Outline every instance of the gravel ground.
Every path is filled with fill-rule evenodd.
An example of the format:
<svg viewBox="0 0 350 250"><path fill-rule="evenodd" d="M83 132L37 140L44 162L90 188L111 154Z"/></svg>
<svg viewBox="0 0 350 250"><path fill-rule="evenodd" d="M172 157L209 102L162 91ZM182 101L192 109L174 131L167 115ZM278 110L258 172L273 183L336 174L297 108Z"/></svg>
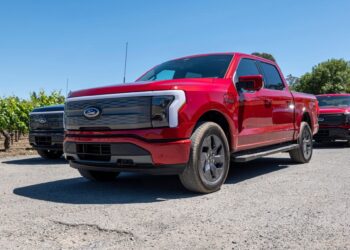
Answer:
<svg viewBox="0 0 350 250"><path fill-rule="evenodd" d="M233 166L226 183L219 192L208 195L195 195L184 190L176 177L122 174L115 183L92 183L85 180L63 160L49 162L33 156L2 158L0 165L0 249L90 249L94 248L105 249L145 248L170 249L303 249L350 249L350 149L338 144L315 149L312 161L308 164L294 166L285 153L247 163Z"/></svg>

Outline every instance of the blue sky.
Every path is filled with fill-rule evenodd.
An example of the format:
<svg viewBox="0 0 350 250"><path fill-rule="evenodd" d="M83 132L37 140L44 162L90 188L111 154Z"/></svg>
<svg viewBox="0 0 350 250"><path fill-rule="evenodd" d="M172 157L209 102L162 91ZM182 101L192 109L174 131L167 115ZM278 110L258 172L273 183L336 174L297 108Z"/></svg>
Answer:
<svg viewBox="0 0 350 250"><path fill-rule="evenodd" d="M43 89L48 91L61 90L65 93L67 76L69 80L69 89L73 90L118 83L122 82L123 72L125 42L129 41L129 53L127 75L127 81L132 81L149 68L166 60L187 55L210 52L236 51L250 53L255 51L272 53L277 60L285 75L290 74L299 76L308 71L316 64L330 58L343 58L350 61L350 1L346 0L329 1L321 0L254 0L192 0L162 1L158 0L142 1L130 0L126 1L108 0L22 0L0 0L0 97L14 94L24 98L32 91Z"/></svg>

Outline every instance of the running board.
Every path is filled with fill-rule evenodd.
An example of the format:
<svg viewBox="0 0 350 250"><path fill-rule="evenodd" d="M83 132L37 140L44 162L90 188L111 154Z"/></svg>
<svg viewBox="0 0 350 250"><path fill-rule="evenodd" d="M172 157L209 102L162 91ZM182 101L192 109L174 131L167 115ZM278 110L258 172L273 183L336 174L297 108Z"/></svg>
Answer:
<svg viewBox="0 0 350 250"><path fill-rule="evenodd" d="M234 154L232 156L232 160L235 162L246 162L269 155L281 152L284 152L292 150L297 148L300 146L297 144L290 144L292 145L283 146L275 148L262 149L261 151L255 153L239 154L240 153Z"/></svg>

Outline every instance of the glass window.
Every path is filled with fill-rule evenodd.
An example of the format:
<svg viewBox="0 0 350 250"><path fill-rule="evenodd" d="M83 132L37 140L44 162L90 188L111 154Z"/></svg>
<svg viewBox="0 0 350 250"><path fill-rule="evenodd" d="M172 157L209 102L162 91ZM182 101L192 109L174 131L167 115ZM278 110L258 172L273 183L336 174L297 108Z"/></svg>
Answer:
<svg viewBox="0 0 350 250"><path fill-rule="evenodd" d="M316 96L318 100L320 108L321 107L345 107L350 106L350 96Z"/></svg>
<svg viewBox="0 0 350 250"><path fill-rule="evenodd" d="M240 76L258 75L260 74L260 73L257 67L256 62L255 60L249 59L242 59L240 62L236 72L237 81Z"/></svg>
<svg viewBox="0 0 350 250"><path fill-rule="evenodd" d="M163 70L154 75L154 78L150 79L151 80L163 80L172 79L174 77L175 71L173 70Z"/></svg>
<svg viewBox="0 0 350 250"><path fill-rule="evenodd" d="M266 63L260 62L261 67L263 71L265 86L265 88L277 90L281 90L285 87L283 82L277 69L274 65Z"/></svg>
<svg viewBox="0 0 350 250"><path fill-rule="evenodd" d="M153 69L148 72L137 81L146 81L165 80L187 78L223 78L225 75L233 56L234 55L215 55L199 56L179 59L166 62L157 66ZM161 79L159 76L160 72L162 77ZM165 71L168 73L161 73ZM169 71L172 72L170 75Z"/></svg>

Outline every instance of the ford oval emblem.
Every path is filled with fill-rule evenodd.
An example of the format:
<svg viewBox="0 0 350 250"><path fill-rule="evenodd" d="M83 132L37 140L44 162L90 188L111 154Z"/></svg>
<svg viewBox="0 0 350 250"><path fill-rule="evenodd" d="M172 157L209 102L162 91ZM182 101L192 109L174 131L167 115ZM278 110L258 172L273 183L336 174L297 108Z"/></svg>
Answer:
<svg viewBox="0 0 350 250"><path fill-rule="evenodd" d="M38 119L38 122L41 124L43 124L47 122L46 118L45 118L42 117Z"/></svg>
<svg viewBox="0 0 350 250"><path fill-rule="evenodd" d="M98 118L101 113L100 109L95 107L87 107L89 108L85 108L83 114L87 119L94 119Z"/></svg>

